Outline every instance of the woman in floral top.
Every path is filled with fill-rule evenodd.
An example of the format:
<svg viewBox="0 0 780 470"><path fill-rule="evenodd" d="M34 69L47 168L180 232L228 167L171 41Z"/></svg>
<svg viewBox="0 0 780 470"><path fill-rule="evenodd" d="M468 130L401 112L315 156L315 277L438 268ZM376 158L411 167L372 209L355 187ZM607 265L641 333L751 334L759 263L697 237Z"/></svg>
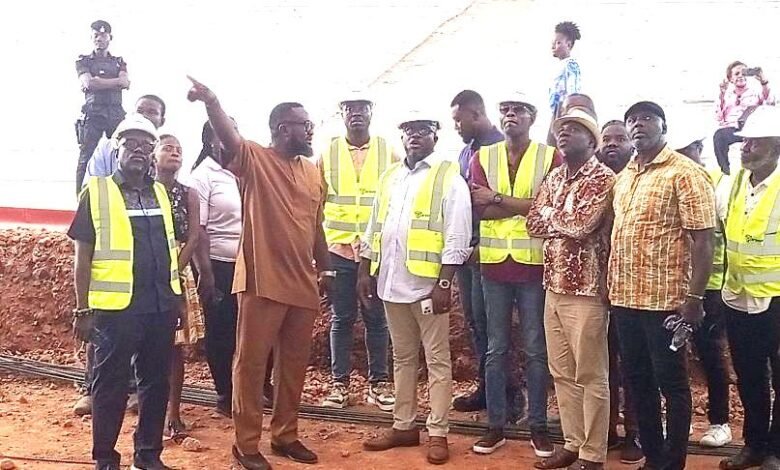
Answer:
<svg viewBox="0 0 780 470"><path fill-rule="evenodd" d="M175 179L182 165L182 150L178 139L171 135L162 135L155 152L157 180L166 187L173 210L175 237L179 246L178 266L182 282L183 299L179 327L176 333L176 346L171 367L167 430L170 436L180 442L185 436L185 427L180 416L180 401L184 378L183 345L192 345L204 337L204 320L196 289L196 285L190 265L191 260L198 241L199 233L199 202L197 193Z"/></svg>

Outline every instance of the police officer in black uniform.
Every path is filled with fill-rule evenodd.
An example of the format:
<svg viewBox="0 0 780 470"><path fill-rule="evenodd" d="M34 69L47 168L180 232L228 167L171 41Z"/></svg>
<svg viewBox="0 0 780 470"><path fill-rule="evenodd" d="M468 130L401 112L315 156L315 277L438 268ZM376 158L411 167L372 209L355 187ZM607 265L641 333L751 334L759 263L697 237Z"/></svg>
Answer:
<svg viewBox="0 0 780 470"><path fill-rule="evenodd" d="M94 51L87 55L80 55L76 63L76 69L85 97L85 104L82 108L82 118L75 124L80 151L76 175L76 191L80 191L88 162L104 132L107 137L111 137L118 124L124 119L125 112L122 106L122 90L129 88L126 62L121 57L112 55L107 51L112 37L110 24L102 20L91 23Z"/></svg>

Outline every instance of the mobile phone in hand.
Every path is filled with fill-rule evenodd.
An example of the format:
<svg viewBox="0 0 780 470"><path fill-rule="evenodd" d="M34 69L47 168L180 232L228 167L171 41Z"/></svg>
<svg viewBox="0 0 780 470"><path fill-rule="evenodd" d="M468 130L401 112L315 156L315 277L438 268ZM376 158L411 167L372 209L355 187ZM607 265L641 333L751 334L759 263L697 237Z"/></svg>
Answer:
<svg viewBox="0 0 780 470"><path fill-rule="evenodd" d="M747 68L743 70L743 75L746 76L758 76L761 72L762 71L761 67L750 67L752 68Z"/></svg>

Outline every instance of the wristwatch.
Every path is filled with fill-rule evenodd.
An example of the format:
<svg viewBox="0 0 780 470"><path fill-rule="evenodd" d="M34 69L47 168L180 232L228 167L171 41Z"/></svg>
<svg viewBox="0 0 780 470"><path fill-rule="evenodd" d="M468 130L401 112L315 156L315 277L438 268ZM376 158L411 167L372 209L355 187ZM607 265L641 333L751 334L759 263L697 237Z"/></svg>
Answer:
<svg viewBox="0 0 780 470"><path fill-rule="evenodd" d="M449 290L451 287L451 281L450 281L446 279L439 279L438 282L438 287L444 290Z"/></svg>
<svg viewBox="0 0 780 470"><path fill-rule="evenodd" d="M500 205L503 200L503 196L502 194L497 192L493 196L492 203L496 205Z"/></svg>

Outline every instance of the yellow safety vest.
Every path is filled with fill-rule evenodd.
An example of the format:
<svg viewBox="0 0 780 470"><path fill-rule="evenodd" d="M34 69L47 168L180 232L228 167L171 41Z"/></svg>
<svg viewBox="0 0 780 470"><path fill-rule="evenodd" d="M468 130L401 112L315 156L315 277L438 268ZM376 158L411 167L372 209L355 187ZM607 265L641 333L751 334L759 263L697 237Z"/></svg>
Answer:
<svg viewBox="0 0 780 470"><path fill-rule="evenodd" d="M91 214L95 232L95 241L88 298L89 307L102 310L117 311L126 309L130 304L133 291L133 237L130 219L124 200L118 186L111 177L91 177L88 184ZM170 287L176 295L181 294L181 286L178 270L178 250L175 240L171 205L165 187L160 183L154 182L154 191L163 216L170 257Z"/></svg>
<svg viewBox="0 0 780 470"><path fill-rule="evenodd" d="M711 274L706 289L709 290L721 290L724 282L725 264L725 247L723 222L718 218L714 233L714 243L713 264ZM724 174L718 169L710 171L709 175L715 189L722 179Z"/></svg>
<svg viewBox="0 0 780 470"><path fill-rule="evenodd" d="M419 191L414 197L407 235L407 247L406 266L411 274L426 278L438 278L442 261L441 256L444 246L443 201L454 179L460 177L458 165L450 161L440 161L432 165ZM398 162L391 165L387 172L381 176L375 209L373 236L371 243L371 274L376 275L381 257L382 229L387 216L390 199L393 195L389 186L394 172L399 169L403 162Z"/></svg>
<svg viewBox="0 0 780 470"><path fill-rule="evenodd" d="M486 173L489 187L498 193L517 198L532 198L538 193L544 178L550 170L556 148L532 141L522 158L512 187L509 175L508 155L505 141L490 146L482 147L479 151L479 160ZM510 256L515 261L522 264L543 265L542 239L533 238L528 234L526 217L520 215L516 216L499 220L482 220L480 224L480 263L489 264L501 263Z"/></svg>
<svg viewBox="0 0 780 470"><path fill-rule="evenodd" d="M367 227L380 176L392 163L392 148L382 137L371 137L367 155L358 178L345 137L336 137L331 140L331 144L323 154L322 159L324 175L328 188L324 210L324 228L326 239L329 244L348 244L364 234Z"/></svg>
<svg viewBox="0 0 780 470"><path fill-rule="evenodd" d="M726 238L727 270L725 285L731 292L738 293L745 292L754 297L764 298L780 296L780 177L776 176L768 184L768 188L750 215L745 214L746 197L749 172L743 169L738 174L731 192L725 231Z"/></svg>

